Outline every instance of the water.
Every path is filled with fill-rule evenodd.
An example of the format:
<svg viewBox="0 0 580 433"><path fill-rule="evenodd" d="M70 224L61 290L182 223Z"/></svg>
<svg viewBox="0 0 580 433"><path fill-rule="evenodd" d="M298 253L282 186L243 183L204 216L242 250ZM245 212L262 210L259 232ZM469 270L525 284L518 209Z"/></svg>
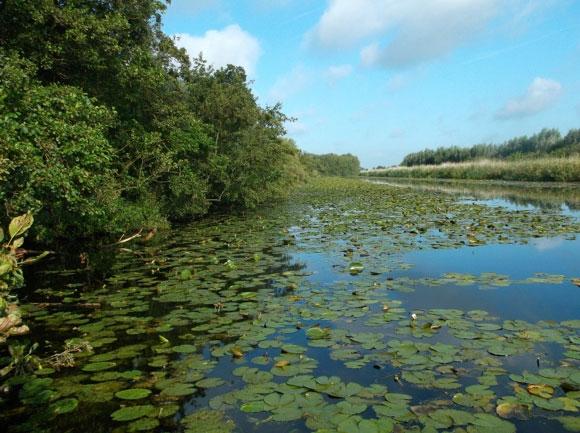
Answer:
<svg viewBox="0 0 580 433"><path fill-rule="evenodd" d="M216 217L159 235L152 242L88 251L88 262L81 263L79 251L60 255L26 272L28 286L22 300L32 332L26 339L41 343L35 354L44 359L46 370L13 378L3 402L2 421L9 431L186 431L190 432L231 431L265 433L277 431L310 432L389 431L395 424L414 432L430 426L440 431L453 429L453 423L442 410L459 410L467 420L454 422L474 432L487 431L482 425L492 421L494 431L566 431L561 417L576 417L580 343L579 241L578 188L539 191L509 186L509 194L496 186L412 184L370 185L362 182L334 180L311 187L287 203L245 215ZM87 340L93 351L73 353L75 367L52 368L46 357L62 351L70 338L69 347ZM496 417L497 405L515 401L526 408L526 419ZM149 397L125 401L115 394L133 388L151 390ZM528 384L552 384L547 399L526 391ZM395 405L396 394L407 394L409 399ZM123 407L143 412L128 414Z"/></svg>

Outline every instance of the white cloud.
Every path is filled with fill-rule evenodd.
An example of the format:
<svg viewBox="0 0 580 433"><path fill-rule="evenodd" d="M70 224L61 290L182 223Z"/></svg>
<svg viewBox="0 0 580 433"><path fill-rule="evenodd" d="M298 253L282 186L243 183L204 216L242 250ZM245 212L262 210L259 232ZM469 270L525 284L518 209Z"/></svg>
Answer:
<svg viewBox="0 0 580 433"><path fill-rule="evenodd" d="M496 115L497 118L504 119L523 117L535 114L549 108L555 104L559 98L562 92L562 87L559 82L549 79L537 77L532 82L524 95L508 100L502 109L500 109Z"/></svg>
<svg viewBox="0 0 580 433"><path fill-rule="evenodd" d="M380 57L380 49L379 44L375 42L366 46L362 49L360 54L361 60L364 66L372 66L377 63L377 62Z"/></svg>
<svg viewBox="0 0 580 433"><path fill-rule="evenodd" d="M310 82L310 73L302 66L300 65L295 67L288 73L278 78L272 87L269 92L269 100L272 102L283 102L291 96L303 90Z"/></svg>
<svg viewBox="0 0 580 433"><path fill-rule="evenodd" d="M212 65L219 68L231 64L244 67L248 75L253 75L258 61L262 51L258 40L250 34L242 29L239 25L230 25L221 30L209 30L202 36L193 36L186 33L175 34L176 40L176 45L186 49L191 58L196 58L201 52L206 60Z"/></svg>
<svg viewBox="0 0 580 433"><path fill-rule="evenodd" d="M353 69L351 65L347 64L342 65L338 65L330 66L327 71L326 75L332 85L339 80L347 77L351 74Z"/></svg>
<svg viewBox="0 0 580 433"><path fill-rule="evenodd" d="M307 36L311 43L324 48L342 48L351 46L363 38L379 33L385 29L390 22L389 17L398 15L390 10L398 2L390 0L331 0L329 6L323 14L318 24Z"/></svg>
<svg viewBox="0 0 580 433"><path fill-rule="evenodd" d="M392 92L398 91L399 90L403 88L407 85L409 81L408 77L402 74L396 74L392 76L388 79L387 85L387 89Z"/></svg>
<svg viewBox="0 0 580 433"><path fill-rule="evenodd" d="M316 26L307 35L307 41L310 45L325 49L337 49L353 46L366 39L393 36L382 47L375 39L360 52L363 64L390 67L403 67L434 59L446 54L467 41L482 31L499 10L500 0L356 0L332 0Z"/></svg>

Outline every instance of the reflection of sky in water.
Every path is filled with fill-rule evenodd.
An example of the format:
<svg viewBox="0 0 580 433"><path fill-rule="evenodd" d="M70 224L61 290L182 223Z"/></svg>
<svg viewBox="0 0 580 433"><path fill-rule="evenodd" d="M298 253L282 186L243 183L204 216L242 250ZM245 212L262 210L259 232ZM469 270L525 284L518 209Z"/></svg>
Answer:
<svg viewBox="0 0 580 433"><path fill-rule="evenodd" d="M561 213L580 218L580 185L576 184L527 183L517 182L471 181L465 181L406 179L373 180L372 183L379 183L401 188L411 188L424 191L433 191L446 193L458 197L462 202L484 204L491 206L501 206L511 210L542 210Z"/></svg>
<svg viewBox="0 0 580 433"><path fill-rule="evenodd" d="M569 280L579 276L580 252L580 240L566 240L562 238L539 238L531 240L528 245L490 245L444 250L425 250L412 252L403 256L403 261L415 265L410 271L398 270L393 275L414 278L441 278L444 273L456 273L477 275L491 272L509 276L513 283L505 287L485 286L481 283L465 286L446 284L435 286L416 285L412 293L389 292L389 297L402 300L405 309L459 308L466 311L481 309L504 319L520 319L533 322L541 320L564 320L577 319L580 308L580 289ZM322 253L302 253L293 255L293 260L307 264L307 270L314 273L307 278L315 287L331 288L342 281L358 281L369 276L364 272L358 276L351 276L346 272L344 258ZM566 276L562 283L518 283L514 281L532 277L538 273ZM379 277L385 284L387 275Z"/></svg>
<svg viewBox="0 0 580 433"><path fill-rule="evenodd" d="M580 240L568 241L561 238L544 238L532 240L529 245L492 245L451 250L425 251L409 253L404 259L416 265L409 273L412 278L440 278L443 274L448 272L478 275L487 272L509 275L512 280L524 279L532 276L536 273L561 274L565 276L565 281L560 284L523 284L515 283L505 287L489 287L444 285L435 287L416 287L415 293L401 294L400 298L416 308L458 308L466 310L482 309L506 319L522 319L531 321L546 320L561 320L577 319L580 308L580 289L570 282L570 278L578 276L580 260Z"/></svg>
<svg viewBox="0 0 580 433"><path fill-rule="evenodd" d="M509 210L520 211L532 211L540 209L538 206L531 204L520 204L508 199L497 198L491 199L464 198L459 201L468 204L482 204L493 207L502 207ZM569 216L580 219L580 211L571 209L567 204L562 203L558 207L549 209L549 211Z"/></svg>

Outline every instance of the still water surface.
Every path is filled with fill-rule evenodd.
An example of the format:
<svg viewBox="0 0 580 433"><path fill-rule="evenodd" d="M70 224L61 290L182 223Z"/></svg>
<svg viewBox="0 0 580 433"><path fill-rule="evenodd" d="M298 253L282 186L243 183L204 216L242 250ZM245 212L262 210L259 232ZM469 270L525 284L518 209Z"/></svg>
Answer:
<svg viewBox="0 0 580 433"><path fill-rule="evenodd" d="M578 238L579 188L537 188L500 185L387 181L389 185L360 187L357 202L341 191L340 196L317 193L270 210L246 215L209 219L161 235L151 243L89 252L89 264L80 265L78 251L61 255L29 272L27 293L23 301L32 330L29 340L41 343L38 355L46 357L63 349L67 339L90 342L93 350L76 354L76 366L37 372L37 379L16 379L0 416L9 431L78 431L297 432L341 433L407 431L507 432L570 431L579 407L580 311L580 242ZM118 397L127 389L150 390L145 397L129 400ZM503 420L495 415L497 406L507 402L517 409ZM530 385L554 385L544 398L526 390ZM550 222L565 215L567 230L554 230ZM450 419L449 410L461 411L466 420Z"/></svg>

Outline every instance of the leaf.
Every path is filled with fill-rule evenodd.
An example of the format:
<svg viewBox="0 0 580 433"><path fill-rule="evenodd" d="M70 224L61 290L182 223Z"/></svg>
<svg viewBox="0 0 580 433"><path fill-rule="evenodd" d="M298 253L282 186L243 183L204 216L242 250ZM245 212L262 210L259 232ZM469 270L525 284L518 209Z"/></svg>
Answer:
<svg viewBox="0 0 580 433"><path fill-rule="evenodd" d="M281 347L281 349L283 353L296 354L301 354L305 353L307 349L301 346L300 346L293 344L286 344Z"/></svg>
<svg viewBox="0 0 580 433"><path fill-rule="evenodd" d="M198 350L197 349L194 345L186 344L184 345L179 345L172 348L172 351L176 353L185 354L189 354L194 353Z"/></svg>
<svg viewBox="0 0 580 433"><path fill-rule="evenodd" d="M105 370L110 369L116 366L116 362L115 362L109 361L111 362L98 362L86 364L82 369L83 371L88 372L96 372Z"/></svg>
<svg viewBox="0 0 580 433"><path fill-rule="evenodd" d="M242 404L240 408L242 412L251 413L255 413L267 411L269 410L269 407L262 401L253 401L255 402L250 402Z"/></svg>
<svg viewBox="0 0 580 433"><path fill-rule="evenodd" d="M9 233L12 239L16 237L24 234L32 225L34 220L32 215L29 211L29 213L13 218L9 225Z"/></svg>
<svg viewBox="0 0 580 433"><path fill-rule="evenodd" d="M162 390L161 394L174 397L190 395L195 393L196 389L193 385L185 383L181 384L176 384L168 387Z"/></svg>
<svg viewBox="0 0 580 433"><path fill-rule="evenodd" d="M65 399L59 400L55 402L50 405L50 409L55 415L59 415L69 413L73 411L77 408L78 404L78 400L74 398L67 398Z"/></svg>
<svg viewBox="0 0 580 433"><path fill-rule="evenodd" d="M530 394L538 396L543 398L548 399L554 394L555 390L552 386L543 384L531 384L527 386L527 390Z"/></svg>
<svg viewBox="0 0 580 433"><path fill-rule="evenodd" d="M306 332L306 335L308 339L313 340L317 340L327 338L329 335L329 330L316 326L316 327L309 328Z"/></svg>
<svg viewBox="0 0 580 433"><path fill-rule="evenodd" d="M150 417L155 415L155 410L154 406L150 405L139 405L137 406L131 406L122 408L116 411L111 414L111 418L116 421L122 422L131 421L144 417Z"/></svg>
<svg viewBox="0 0 580 433"><path fill-rule="evenodd" d="M116 393L115 392L115 396L120 399L127 400L135 400L142 399L148 397L151 393L151 391L147 389L137 388L133 388L131 389L123 390Z"/></svg>
<svg viewBox="0 0 580 433"><path fill-rule="evenodd" d="M230 350L230 352L233 356L235 358L243 358L244 354L240 348L238 347L232 347Z"/></svg>
<svg viewBox="0 0 580 433"><path fill-rule="evenodd" d="M562 416L556 418L563 426L566 430L574 432L580 432L580 417L574 416Z"/></svg>
<svg viewBox="0 0 580 433"><path fill-rule="evenodd" d="M520 419L524 418L529 411L528 407L524 405L517 403L511 403L508 402L499 404L496 408L496 413L502 418L508 419L509 418L516 418Z"/></svg>
<svg viewBox="0 0 580 433"><path fill-rule="evenodd" d="M364 270L364 265L360 262L352 262L349 267L349 273L352 275L356 275L360 273Z"/></svg>

